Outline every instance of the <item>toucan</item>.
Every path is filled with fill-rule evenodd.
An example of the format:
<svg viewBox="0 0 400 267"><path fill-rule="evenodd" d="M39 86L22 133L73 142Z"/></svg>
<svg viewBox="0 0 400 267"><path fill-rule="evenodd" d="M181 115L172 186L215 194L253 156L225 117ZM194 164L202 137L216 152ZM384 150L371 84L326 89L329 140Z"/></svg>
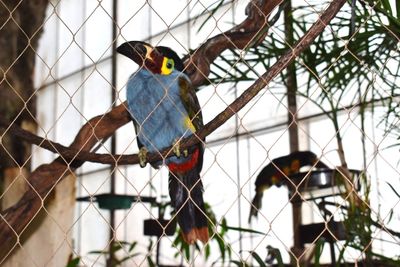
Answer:
<svg viewBox="0 0 400 267"><path fill-rule="evenodd" d="M204 145L204 140L200 140L199 143L181 152L179 146L180 140L193 134L204 125L201 110L197 96L189 78L184 72L184 64L178 55L171 48L163 46L154 47L147 43L139 41L130 41L124 43L117 48L117 52L129 58L139 65L139 69L131 75L127 83L127 108L132 118L137 137L140 164L143 168L146 164L146 153L151 152L158 152L168 147L173 146L174 155L161 161L151 163L153 168L159 168L164 164L169 168L169 192L173 208L185 242L192 244L199 240L205 243L209 240L208 223L203 198L203 187L200 177L203 163Z"/></svg>
<svg viewBox="0 0 400 267"><path fill-rule="evenodd" d="M263 168L257 176L255 182L255 189L256 193L252 201L251 206L249 218L250 223L252 216L257 217L258 212L262 205L262 199L264 191L270 187L274 185L279 187L286 182L285 177L293 174L299 172L301 167L310 166L314 166L314 164L316 168L328 168L328 166L319 159L316 154L310 151L296 151L291 154L273 159L272 161Z"/></svg>

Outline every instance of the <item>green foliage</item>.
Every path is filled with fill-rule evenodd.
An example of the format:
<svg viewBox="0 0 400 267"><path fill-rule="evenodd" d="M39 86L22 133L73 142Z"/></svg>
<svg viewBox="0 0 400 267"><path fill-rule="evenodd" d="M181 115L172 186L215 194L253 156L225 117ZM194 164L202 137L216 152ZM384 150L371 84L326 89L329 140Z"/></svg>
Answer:
<svg viewBox="0 0 400 267"><path fill-rule="evenodd" d="M250 265L245 262L234 260L229 261L239 267L251 267Z"/></svg>
<svg viewBox="0 0 400 267"><path fill-rule="evenodd" d="M148 252L146 256L146 260L149 266L150 267L156 267L156 265L153 260L150 252L152 251L153 247L153 242L150 238L150 240L149 244L147 248Z"/></svg>
<svg viewBox="0 0 400 267"><path fill-rule="evenodd" d="M325 241L321 239L318 239L315 244L315 248L314 265L315 267L319 267L320 265L320 258L321 258L325 243Z"/></svg>
<svg viewBox="0 0 400 267"><path fill-rule="evenodd" d="M218 10L222 7L225 1L226 0L217 0L211 4L206 8L203 11L200 15L206 15L207 13L207 17L198 28L197 32L198 34L201 30L210 19L214 18L214 16ZM196 21L195 19L194 24Z"/></svg>
<svg viewBox="0 0 400 267"><path fill-rule="evenodd" d="M400 55L399 49L400 29L400 21L398 12L400 4L395 1L357 1L355 12L355 32L350 36L350 6L345 6L322 34L316 39L314 43L301 54L295 63L297 77L303 77L297 91L298 95L306 98L320 108L329 117L333 120L337 120L337 112L344 106L350 106L359 105L362 113L367 106L373 110L377 106L383 107L386 114L382 118L382 124L388 132L392 133L397 141L394 145L400 145L400 126L398 122L400 118L400 106L399 102L400 94ZM259 47L251 47L244 52L228 51L222 54L212 65L210 79L212 83L237 83L256 79L268 69L281 56L290 48L284 39L284 24L277 24ZM299 40L317 19L316 10L321 10L328 2L323 1L315 5L298 6L293 8L293 25L295 38ZM282 72L280 76L275 79L276 84L285 84L286 73ZM269 88L275 90L278 88Z"/></svg>
<svg viewBox="0 0 400 267"><path fill-rule="evenodd" d="M385 0L357 1L355 13L355 33L351 31L349 6L343 9L311 46L304 51L295 62L296 75L303 78L296 94L309 100L322 110L333 122L337 131L337 138L341 138L337 118L340 107L347 105L352 106L359 105L361 114L367 106L373 110L379 105L386 113L381 122L388 135L392 135L396 141L394 145L400 146L400 104L398 100L400 96L400 54L399 49L400 29L400 2ZM210 82L215 84L248 82L257 79L290 48L282 37L285 36L283 21L279 20L260 46L248 48L244 51L230 50L225 52L212 64ZM370 209L357 209L341 206L339 208L344 216L348 237L346 243L340 246L338 263L344 263L345 249L350 247L364 253L367 260L376 259L393 266L400 266L400 258L388 258L369 249L372 233L378 229L385 229L400 245L400 233L390 229L377 220L372 219ZM237 231L263 235L265 234L251 229L228 226L225 218L217 219L210 206L206 204L206 212L210 221L209 225L210 241L203 247L196 243L192 248L199 253L203 252L204 257L207 261L213 252L211 246L217 247L222 264L227 262L240 267L251 267L249 263L232 259L232 251L226 236L228 231ZM327 1L322 1L316 5L297 6L293 10L294 37L299 40L317 19L316 11L326 6ZM90 252L107 256L123 250L127 256L114 261L116 266L139 254L133 252L137 243L119 242L113 242L111 250ZM254 251L249 252L252 258L261 267L276 261L279 266L283 266L282 256L279 250L270 246L266 248L268 256L266 260ZM178 228L173 246L179 249L175 256L183 255L187 261L191 261L191 247L183 241ZM224 5L225 0L216 0L207 10L206 19L198 28L199 32L204 26ZM315 266L319 266L324 244L323 240L317 240L314 261ZM274 80L278 84L285 84L287 73L283 72ZM151 253L147 253L146 260L149 266L156 266ZM77 267L81 258L75 258L66 267ZM159 207L162 217L169 203ZM400 198L400 194L393 186L388 184L392 191ZM369 185L366 185L367 190L364 201L368 203ZM148 247L149 252L154 248L151 240Z"/></svg>
<svg viewBox="0 0 400 267"><path fill-rule="evenodd" d="M347 35L350 30L348 23L348 12L345 10L339 13L336 19L332 21L330 30L323 33L310 48L305 51L300 57L298 67L304 69L300 72L308 75L307 84L304 91L300 88L299 93L305 97L310 98L320 107L324 110L337 110L344 105L369 104L370 108L374 108L376 100L380 100L383 106L386 97L390 95L389 99L400 95L400 90L396 85L400 77L399 64L400 55L397 50L398 36L394 32L400 32L400 28L383 22L389 20L390 14L380 9L375 9L372 15L368 12L369 8L363 1L357 5L355 22L357 31L351 36ZM296 21L296 26L303 32L310 26L305 18L303 21ZM313 11L303 14L306 19ZM343 103L345 99L350 101Z"/></svg>
<svg viewBox="0 0 400 267"><path fill-rule="evenodd" d="M251 257L254 259L257 264L256 266L263 267L271 266L271 265L276 259L278 267L283 267L284 265L280 251L278 249L271 246L267 246L266 248L267 252L267 257L264 261L259 254L254 251L249 251ZM231 260L230 263L232 263L240 267L250 267L254 265L252 265L248 263L243 261Z"/></svg>
<svg viewBox="0 0 400 267"><path fill-rule="evenodd" d="M391 234L393 240L380 240L384 243L390 243L400 245L400 235L386 226L379 222L374 220L371 215L369 210L364 210L357 209L353 210L349 210L345 221L346 232L347 236L345 245L339 247L340 254L338 261L344 263L344 252L349 247L364 253L364 258L363 260L367 266L374 266L378 261L384 266L400 266L400 254L396 257L390 258L374 251L370 246L373 233L379 229L385 229L385 231Z"/></svg>
<svg viewBox="0 0 400 267"><path fill-rule="evenodd" d="M371 245L373 234L377 231L383 229L392 236L391 240L384 239L380 239L383 244L387 243L396 244L400 247L400 233L391 229L386 225L376 219L373 218L369 209L356 208L349 205L342 205L338 207L336 203L325 202L325 208L328 209L327 206L332 205L334 209L338 208L340 209L340 213L344 218L344 222L347 236L344 244L337 245L339 252L337 262L338 264L343 263L346 267L345 253L348 248L352 248L361 252L364 254L363 261L369 266L374 266L378 261L384 265L382 266L400 266L400 253L397 257L389 258L379 253L374 252ZM323 240L318 240L316 244L314 263L318 267L324 242ZM365 198L362 201L367 202Z"/></svg>
<svg viewBox="0 0 400 267"><path fill-rule="evenodd" d="M221 260L223 264L226 260L230 260L232 256L232 251L227 240L225 240L228 229L227 223L224 217L218 222L214 213L208 203L205 203L205 211L207 215L209 222L209 229L210 239L208 243L204 246L204 257L207 261L211 254L211 245L215 243L218 247ZM177 257L183 255L187 261L191 261L191 255L190 250L191 246L185 243L180 233L179 227L177 227L177 234L175 239L172 245L180 250L174 256ZM192 246L196 251L200 253L202 251L202 247L197 243Z"/></svg>
<svg viewBox="0 0 400 267"><path fill-rule="evenodd" d="M358 106L363 125L364 112L368 107L373 113L378 107L386 114L378 119L385 130L385 135L392 137L393 146L400 146L400 53L399 49L400 31L400 2L385 0L356 1L354 22L355 32L351 28L350 5L344 8L310 47L305 50L294 63L297 77L301 77L296 93L310 101L331 119L335 129L337 141L341 144L342 138L338 118L341 108L348 106ZM270 66L290 48L284 40L285 32L284 24L279 24L271 30L261 45L255 48L251 47L240 54L236 51L228 51L222 54L212 66L211 73L211 82L216 84L223 83L237 83L254 80L267 71ZM383 229L396 239L395 243L400 244L399 233L390 229L373 216L368 207L340 207L349 236L345 245L340 246L339 262L344 263L345 250L350 247L363 253L367 261L375 259L393 266L400 266L399 258L390 259L375 252L370 248L372 234L378 229ZM327 0L314 5L298 6L293 9L293 26L295 39L299 40L317 19L316 10L321 10L326 6ZM314 262L318 267L324 243L319 240L316 244L316 252ZM362 194L364 203L369 203L369 185L365 176L362 180L365 190ZM274 81L278 84L285 84L287 73L282 72ZM230 261L238 266L249 266L248 264L237 261ZM396 196L400 196L395 187L388 184ZM393 215L393 209L389 217L389 222ZM255 256L258 265L262 266ZM391 240L382 240L383 243Z"/></svg>
<svg viewBox="0 0 400 267"><path fill-rule="evenodd" d="M400 193L389 183L387 183L387 184L399 199L400 199Z"/></svg>
<svg viewBox="0 0 400 267"><path fill-rule="evenodd" d="M271 246L267 246L267 248L269 259L266 260L267 263L272 263L273 260L276 260L279 267L283 267L284 265L282 258L282 256L280 250Z"/></svg>
<svg viewBox="0 0 400 267"><path fill-rule="evenodd" d="M72 259L67 263L66 267L75 267L79 266L79 265L81 258L79 257L77 257Z"/></svg>
<svg viewBox="0 0 400 267"><path fill-rule="evenodd" d="M138 243L135 241L131 243L126 241L114 241L110 244L111 248L107 250L98 250L90 251L89 254L98 254L105 257L108 261L109 260L111 256L112 259L110 265L113 266L119 266L123 263L126 262L135 257L141 255L141 253L135 253L134 250ZM124 257L120 258L116 257L116 253L118 252L121 251L124 256Z"/></svg>

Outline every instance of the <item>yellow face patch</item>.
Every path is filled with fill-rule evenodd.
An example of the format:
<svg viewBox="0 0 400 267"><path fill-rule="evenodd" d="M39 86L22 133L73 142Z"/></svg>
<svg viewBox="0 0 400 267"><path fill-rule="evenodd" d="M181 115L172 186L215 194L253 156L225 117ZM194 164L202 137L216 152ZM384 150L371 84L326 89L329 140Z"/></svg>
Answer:
<svg viewBox="0 0 400 267"><path fill-rule="evenodd" d="M190 118L187 115L184 119L184 122L183 122L186 128L191 130L194 133L196 131L195 127L192 122Z"/></svg>
<svg viewBox="0 0 400 267"><path fill-rule="evenodd" d="M167 75L171 74L174 69L174 61L171 59L164 57L163 60L161 68L161 74L163 75Z"/></svg>

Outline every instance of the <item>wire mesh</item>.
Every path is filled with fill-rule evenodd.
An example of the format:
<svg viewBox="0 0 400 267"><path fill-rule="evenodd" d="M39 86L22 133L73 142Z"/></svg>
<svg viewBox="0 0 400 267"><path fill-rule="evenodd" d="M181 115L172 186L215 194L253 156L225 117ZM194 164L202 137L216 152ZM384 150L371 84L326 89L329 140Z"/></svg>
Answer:
<svg viewBox="0 0 400 267"><path fill-rule="evenodd" d="M328 10L342 1L215 1L124 1L108 0L12 1L0 0L0 71L0 95L3 99L0 109L0 208L0 266L257 266L284 265L297 266L347 264L375 266L397 266L400 261L399 248L400 242L398 205L400 201L398 161L399 135L399 55L400 41L399 4L395 1L359 1L345 4L330 22ZM206 129L211 129L214 118L223 111L227 119L214 122L218 127L207 132L196 129L195 140L205 148L201 178L204 188L205 214L208 220L210 240L190 246L184 242L175 218L183 208L173 209L169 193L169 179L181 179L180 175L169 176L167 164L170 158L150 137L142 136L140 141L158 149L149 157L165 163L161 168L141 167L137 164L141 129L167 100L173 103L171 113L185 114L168 93L169 87L156 74L149 78L157 81L165 94L134 131L126 102L127 81L144 68L116 54L116 46L131 40L144 41L154 46L168 46L184 57L187 73L194 85ZM308 41L318 23L322 32L307 46ZM230 104L244 95L246 106ZM263 83L254 99L248 92ZM293 65L283 66L285 59L295 58ZM278 70L276 77L268 76L275 65ZM313 151L306 158L295 151ZM199 179L192 187L182 186L190 192L199 184ZM186 133L176 139L185 142Z"/></svg>

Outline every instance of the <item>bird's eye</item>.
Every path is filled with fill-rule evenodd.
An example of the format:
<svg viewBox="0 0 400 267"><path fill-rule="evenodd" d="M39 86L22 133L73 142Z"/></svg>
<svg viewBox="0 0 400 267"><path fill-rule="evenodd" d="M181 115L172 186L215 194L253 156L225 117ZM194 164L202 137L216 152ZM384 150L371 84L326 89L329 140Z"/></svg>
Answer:
<svg viewBox="0 0 400 267"><path fill-rule="evenodd" d="M166 68L169 69L173 69L174 67L174 61L172 59L168 59L166 63Z"/></svg>
<svg viewBox="0 0 400 267"><path fill-rule="evenodd" d="M164 57L163 62L161 68L161 73L165 75L167 75L171 74L174 70L174 62L173 60L166 57Z"/></svg>

